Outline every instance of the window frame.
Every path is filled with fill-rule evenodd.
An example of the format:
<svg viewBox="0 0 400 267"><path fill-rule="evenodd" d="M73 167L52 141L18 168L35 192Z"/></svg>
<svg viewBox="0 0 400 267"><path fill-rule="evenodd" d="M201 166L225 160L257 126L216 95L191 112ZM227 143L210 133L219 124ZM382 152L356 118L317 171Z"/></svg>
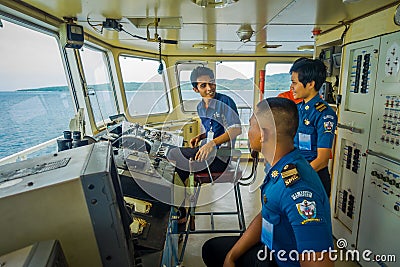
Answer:
<svg viewBox="0 0 400 267"><path fill-rule="evenodd" d="M114 79L112 73L111 62L109 56L110 51L102 47L95 45L91 43L87 43L85 42L80 50L79 48L79 53L80 59L82 63L82 69L84 76L85 72L83 66L82 51L81 49L88 49L98 52L101 52L103 61L105 65L105 69L107 73L108 81L109 79L110 90L112 94L115 110L117 114L113 114L116 115L119 113L119 108L117 94ZM89 102L91 106L90 109L92 111L87 113L91 116L94 122L94 126L98 132L99 131L106 127L108 122L110 122L109 116L98 121L95 120L94 107L92 102L89 95L87 90ZM82 89L84 90L89 89L87 82L85 75L85 82L87 88Z"/></svg>

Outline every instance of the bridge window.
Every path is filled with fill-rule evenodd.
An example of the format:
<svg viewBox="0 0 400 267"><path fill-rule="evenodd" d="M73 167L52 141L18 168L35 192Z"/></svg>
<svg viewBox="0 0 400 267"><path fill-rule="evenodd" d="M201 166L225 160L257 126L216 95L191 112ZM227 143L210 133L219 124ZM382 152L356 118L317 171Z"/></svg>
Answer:
<svg viewBox="0 0 400 267"><path fill-rule="evenodd" d="M197 112L197 105L201 99L198 93L194 92L190 80L190 75L193 69L199 66L207 66L207 62L203 62L199 61L200 62L180 62L176 64L176 73L178 81L182 107L183 112Z"/></svg>
<svg viewBox="0 0 400 267"><path fill-rule="evenodd" d="M69 129L69 121L74 115L74 106L68 86L57 39L53 36L15 24L2 18L3 26L0 30L0 114L0 137L2 141L0 145L0 158L2 158L38 145L62 135L63 131ZM14 160L56 151L55 141L49 146L41 145L30 151L34 153L27 156L27 151L15 156Z"/></svg>
<svg viewBox="0 0 400 267"><path fill-rule="evenodd" d="M128 112L130 116L135 116L165 113L169 112L169 101L167 91L167 84L164 70L161 76L158 72L160 63L157 60L133 57L131 56L124 55L119 57L123 82L128 106Z"/></svg>
<svg viewBox="0 0 400 267"><path fill-rule="evenodd" d="M84 46L80 53L84 70L86 82L88 87L88 92L91 105L95 120L97 123L105 121L111 115L117 114L116 104L116 100L113 88L114 88L110 81L110 74L107 54L103 51L88 46Z"/></svg>
<svg viewBox="0 0 400 267"><path fill-rule="evenodd" d="M216 64L216 75L218 87L218 92L225 94L231 97L236 103L243 128L242 134L237 138L236 147L243 149L246 153L248 150L248 139L247 134L249 126L249 121L252 111L254 95L254 84L255 62L251 61L221 61Z"/></svg>
<svg viewBox="0 0 400 267"><path fill-rule="evenodd" d="M255 62L251 61L220 61L216 63L215 75L217 86L217 92L230 96L236 103L241 121L244 128L242 134L238 137L236 146L247 151L248 147L247 140L247 133L248 125L251 114L251 107L253 106L254 92L254 82ZM181 98L183 109L186 112L196 112L197 105L201 99L200 95L192 90L192 86L190 82L190 75L193 69L199 66L207 66L207 62L202 62L192 62L178 63L176 66Z"/></svg>
<svg viewBox="0 0 400 267"><path fill-rule="evenodd" d="M265 91L264 98L271 97L276 97L280 93L290 90L291 79L291 75L288 73L293 63L268 63L265 67L265 75L266 73L265 82Z"/></svg>

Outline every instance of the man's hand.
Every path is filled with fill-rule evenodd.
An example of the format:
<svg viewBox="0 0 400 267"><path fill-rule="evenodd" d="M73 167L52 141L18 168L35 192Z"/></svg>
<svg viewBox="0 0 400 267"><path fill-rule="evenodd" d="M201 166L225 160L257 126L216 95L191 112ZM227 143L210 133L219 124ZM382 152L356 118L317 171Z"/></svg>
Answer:
<svg viewBox="0 0 400 267"><path fill-rule="evenodd" d="M191 139L190 138L189 144L191 148L193 148L197 146L198 146L200 141L205 138L206 134L205 136L205 133L202 133Z"/></svg>
<svg viewBox="0 0 400 267"><path fill-rule="evenodd" d="M213 152L216 148L216 144L211 139L211 141L207 143L201 147L200 148L198 152L196 153L195 160L199 161L203 161L207 159L211 152Z"/></svg>
<svg viewBox="0 0 400 267"><path fill-rule="evenodd" d="M189 143L191 148L193 148L197 146L200 141L200 140L199 136L197 136L195 137L191 139L190 139Z"/></svg>

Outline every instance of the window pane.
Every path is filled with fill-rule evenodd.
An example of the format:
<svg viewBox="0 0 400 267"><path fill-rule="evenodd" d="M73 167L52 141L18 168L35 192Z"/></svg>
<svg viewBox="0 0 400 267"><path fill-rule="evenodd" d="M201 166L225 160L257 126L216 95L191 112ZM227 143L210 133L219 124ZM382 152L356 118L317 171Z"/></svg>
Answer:
<svg viewBox="0 0 400 267"><path fill-rule="evenodd" d="M0 140L0 158L10 155L62 135L63 131L69 129L69 121L74 115L74 109L70 92L68 88L58 45L54 37L2 20L4 26L0 30L0 82L0 126ZM56 145L35 155L57 151Z"/></svg>
<svg viewBox="0 0 400 267"><path fill-rule="evenodd" d="M254 79L255 63L247 61L234 62L232 61L226 61L224 62L218 62L216 66L216 73L217 91L231 97L236 103L243 128L242 134L236 139L236 147L244 150L244 152L248 152L248 139L247 134L249 125L249 121L252 111L254 95Z"/></svg>
<svg viewBox="0 0 400 267"><path fill-rule="evenodd" d="M290 90L291 79L291 75L288 73L293 63L270 63L266 64L265 71L266 69L265 86L265 91L264 98L272 97L276 97L280 93Z"/></svg>
<svg viewBox="0 0 400 267"><path fill-rule="evenodd" d="M128 56L120 56L119 58L124 87L128 105L128 112L131 116L155 114L160 113L167 113L169 109L168 97L166 87L164 80L164 71L162 75L158 74L159 62L160 61L141 58L137 58Z"/></svg>
<svg viewBox="0 0 400 267"><path fill-rule="evenodd" d="M81 51L81 55L86 81L89 91L89 96L96 123L107 119L109 116L117 114L115 99L112 86L110 82L110 77L107 65L106 56L105 52L93 49L86 46Z"/></svg>
<svg viewBox="0 0 400 267"><path fill-rule="evenodd" d="M186 62L182 63L178 63L176 66L179 83L180 94L181 96L182 110L185 112L197 112L197 106L201 99L200 95L194 91L190 81L190 75L193 69L200 66L206 66L206 62Z"/></svg>

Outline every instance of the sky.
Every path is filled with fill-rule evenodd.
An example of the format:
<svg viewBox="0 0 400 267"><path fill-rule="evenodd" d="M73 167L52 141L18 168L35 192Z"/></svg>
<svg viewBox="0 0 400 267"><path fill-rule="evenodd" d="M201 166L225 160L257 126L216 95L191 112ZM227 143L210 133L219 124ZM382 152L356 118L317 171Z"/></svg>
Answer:
<svg viewBox="0 0 400 267"><path fill-rule="evenodd" d="M67 85L66 76L63 66L58 44L55 38L23 27L6 21L2 19L3 26L0 30L0 91L15 91L13 90ZM136 59L132 61L132 58L121 59L121 63L122 69L131 70L133 66L141 65L139 67L135 67L135 71L123 71L124 81L128 82L132 81L141 82L148 81L150 77L152 81L161 81L160 75L156 75L159 63L155 61ZM217 63L217 78L228 79L233 77L238 78L252 78L254 74L254 62L224 62L222 63ZM107 76L104 68L98 67L101 65L98 61L98 55L86 49L82 56L84 63L84 68L94 70L93 72L85 74L88 82L103 83L107 82ZM268 64L267 67L267 74L273 74L283 72L287 73L290 65L280 66L283 64ZM271 69L270 65L275 65Z"/></svg>
<svg viewBox="0 0 400 267"><path fill-rule="evenodd" d="M2 19L3 26L0 30L0 91L12 91L17 89L30 88L58 85L65 85L67 84L65 75L58 46L55 38L41 33L36 32L8 22Z"/></svg>

